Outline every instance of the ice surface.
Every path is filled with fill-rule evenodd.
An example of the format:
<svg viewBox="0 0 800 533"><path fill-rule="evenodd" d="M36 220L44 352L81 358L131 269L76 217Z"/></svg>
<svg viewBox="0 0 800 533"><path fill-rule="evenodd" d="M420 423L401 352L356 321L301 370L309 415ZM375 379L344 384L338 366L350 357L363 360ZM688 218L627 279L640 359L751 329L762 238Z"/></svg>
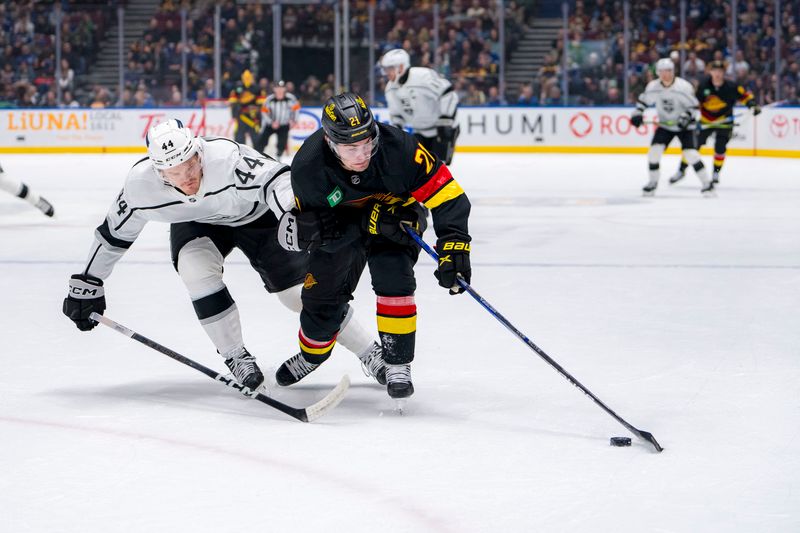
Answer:
<svg viewBox="0 0 800 533"><path fill-rule="evenodd" d="M800 456L793 447L800 439L800 179L797 160L728 157L716 199L703 199L693 174L673 188L665 184L678 158L664 158L662 183L653 199L639 196L648 171L644 155L457 155L452 170L472 199L473 286L517 327L629 423L653 433L666 450L658 455L636 438L630 448L610 448L609 437L631 435L465 295L452 297L435 284L432 261L423 256L418 263L418 348L413 374L417 391L400 417L383 389L363 376L356 357L339 347L327 364L293 389L272 391L279 400L299 406L315 402L347 372L354 382L342 405L314 424L301 424L102 326L89 333L81 333L60 313L69 275L82 267L93 233L138 155L3 155L2 166L52 201L58 218L49 220L14 197L0 194L0 322L3 334L0 394L0 532L243 531L451 532L800 531ZM196 321L189 299L169 260L167 225L152 223L106 282L109 317L221 372L225 367ZM226 280L241 312L247 346L266 368L296 352L297 318L266 293L241 254L234 251L226 265ZM360 319L374 329L374 300L366 273L354 302Z"/></svg>

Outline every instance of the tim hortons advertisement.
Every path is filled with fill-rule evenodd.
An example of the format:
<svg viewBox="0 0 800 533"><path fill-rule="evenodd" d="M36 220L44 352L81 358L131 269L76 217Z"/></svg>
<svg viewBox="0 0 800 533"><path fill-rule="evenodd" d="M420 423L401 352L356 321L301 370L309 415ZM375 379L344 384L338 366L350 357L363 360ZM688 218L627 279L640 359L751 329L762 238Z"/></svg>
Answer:
<svg viewBox="0 0 800 533"><path fill-rule="evenodd" d="M458 120L461 131L456 151L471 152L615 152L645 153L657 126L655 112L649 109L645 114L646 125L634 129L629 120L633 108L617 107L589 108L503 107L491 108L465 107L459 109ZM170 118L177 118L199 135L234 137L235 125L229 109L223 106L214 108L106 109L0 109L0 153L91 152L144 152L144 135L150 126ZM800 108L766 108L757 118L744 108L735 111L734 137L729 145L731 152L740 154L800 157ZM291 130L290 149L296 150L308 136L320 127L321 108L309 107L300 110L296 126ZM386 108L374 108L376 120L388 122ZM707 143L707 151L712 145L713 139Z"/></svg>

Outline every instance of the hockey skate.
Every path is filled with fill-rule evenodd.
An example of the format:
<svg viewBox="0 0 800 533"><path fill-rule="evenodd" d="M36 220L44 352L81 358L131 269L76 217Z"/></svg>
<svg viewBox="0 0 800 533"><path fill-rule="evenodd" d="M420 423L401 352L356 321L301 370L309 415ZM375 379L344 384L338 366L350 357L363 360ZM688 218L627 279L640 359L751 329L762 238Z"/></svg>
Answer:
<svg viewBox="0 0 800 533"><path fill-rule="evenodd" d="M397 400L401 400L409 397L415 392L411 378L410 364L390 365L386 364L386 373L387 391L390 397Z"/></svg>
<svg viewBox="0 0 800 533"><path fill-rule="evenodd" d="M44 197L40 197L38 201L34 206L41 211L45 216L52 217L54 214L54 209L52 205Z"/></svg>
<svg viewBox="0 0 800 533"><path fill-rule="evenodd" d="M643 196L648 197L654 196L656 188L657 188L657 181L655 182L651 181L646 184L642 189L643 192Z"/></svg>
<svg viewBox="0 0 800 533"><path fill-rule="evenodd" d="M284 362L276 372L275 378L279 386L289 386L296 383L318 368L321 364L309 363L301 353L299 353Z"/></svg>
<svg viewBox="0 0 800 533"><path fill-rule="evenodd" d="M719 173L718 171L714 171L712 174L712 180L711 180L713 185L717 185L719 182Z"/></svg>
<svg viewBox="0 0 800 533"><path fill-rule="evenodd" d="M242 353L234 357L225 360L225 363L237 381L242 385L254 391L263 383L264 379L263 374L257 364L255 357L250 354L245 348Z"/></svg>
<svg viewBox="0 0 800 533"><path fill-rule="evenodd" d="M704 197L708 198L712 198L717 196L715 190L714 182L712 181L711 181L701 189L701 192Z"/></svg>
<svg viewBox="0 0 800 533"><path fill-rule="evenodd" d="M682 180L685 176L685 172L681 170L678 170L674 175L669 178L669 184L672 185L677 183Z"/></svg>
<svg viewBox="0 0 800 533"><path fill-rule="evenodd" d="M386 385L386 366L383 360L382 354L383 354L381 346L377 342L373 342L370 347L360 354L358 356L362 364L364 374L375 379L380 385Z"/></svg>

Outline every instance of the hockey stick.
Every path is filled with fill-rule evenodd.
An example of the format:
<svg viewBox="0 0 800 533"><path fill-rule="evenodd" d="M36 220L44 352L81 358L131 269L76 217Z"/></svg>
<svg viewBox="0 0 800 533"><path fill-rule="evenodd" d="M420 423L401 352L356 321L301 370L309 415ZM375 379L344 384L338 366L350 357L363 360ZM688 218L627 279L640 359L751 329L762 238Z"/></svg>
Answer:
<svg viewBox="0 0 800 533"><path fill-rule="evenodd" d="M213 371L205 366L137 333L122 325L102 315L92 312L89 318L110 328L206 375L211 378L224 384L251 398L266 404L302 422L310 422L319 418L338 405L342 400L350 385L349 377L345 375L334 389L318 402L306 408L298 408L292 407L242 385L230 378Z"/></svg>
<svg viewBox="0 0 800 533"><path fill-rule="evenodd" d="M527 345L565 378L589 397L605 411L637 437L652 444L657 452L663 452L662 448L651 433L636 428L619 416L569 373L515 327L482 297L459 275L456 282L504 326ZM439 258L437 253L414 231L406 225L402 225L406 232L438 263Z"/></svg>

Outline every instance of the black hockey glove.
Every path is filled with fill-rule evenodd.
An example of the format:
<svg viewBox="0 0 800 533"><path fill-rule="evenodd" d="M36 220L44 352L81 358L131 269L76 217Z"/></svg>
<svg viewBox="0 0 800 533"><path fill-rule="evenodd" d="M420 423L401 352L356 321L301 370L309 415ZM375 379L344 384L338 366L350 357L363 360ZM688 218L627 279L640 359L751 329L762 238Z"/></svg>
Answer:
<svg viewBox="0 0 800 533"><path fill-rule="evenodd" d="M439 257L439 261L438 268L435 274L440 286L449 289L451 295L462 293L465 290L456 282L456 277L459 273L466 283L469 283L471 278L470 253L470 243L458 240L443 239L439 239L436 246Z"/></svg>
<svg viewBox="0 0 800 533"><path fill-rule="evenodd" d="M630 121L633 126L633 127L638 128L643 125L643 115L641 114L635 114L631 116Z"/></svg>
<svg viewBox="0 0 800 533"><path fill-rule="evenodd" d="M400 224L407 225L418 234L420 233L419 213L413 209L375 202L364 213L362 220L362 228L371 235L381 236L396 243L406 246L415 245L415 241Z"/></svg>
<svg viewBox="0 0 800 533"><path fill-rule="evenodd" d="M443 160L446 165L450 165L453 157L456 141L460 133L460 127L457 123L455 127L443 126L437 127L437 143L443 146L445 154Z"/></svg>
<svg viewBox="0 0 800 533"><path fill-rule="evenodd" d="M680 115L677 120L677 127L682 130L684 130L688 128L690 124L694 121L692 114L687 112Z"/></svg>
<svg viewBox="0 0 800 533"><path fill-rule="evenodd" d="M761 109L754 100L750 100L747 104L748 110L749 108L752 112L754 117L760 114L762 110Z"/></svg>
<svg viewBox="0 0 800 533"><path fill-rule="evenodd" d="M69 294L64 300L62 309L64 314L82 331L88 331L94 328L98 323L88 318L93 311L102 315L106 307L102 280L90 275L76 274L71 276L69 283Z"/></svg>
<svg viewBox="0 0 800 533"><path fill-rule="evenodd" d="M278 225L277 236L280 246L288 251L312 251L342 236L340 220L332 210L300 212L293 210L283 214Z"/></svg>

